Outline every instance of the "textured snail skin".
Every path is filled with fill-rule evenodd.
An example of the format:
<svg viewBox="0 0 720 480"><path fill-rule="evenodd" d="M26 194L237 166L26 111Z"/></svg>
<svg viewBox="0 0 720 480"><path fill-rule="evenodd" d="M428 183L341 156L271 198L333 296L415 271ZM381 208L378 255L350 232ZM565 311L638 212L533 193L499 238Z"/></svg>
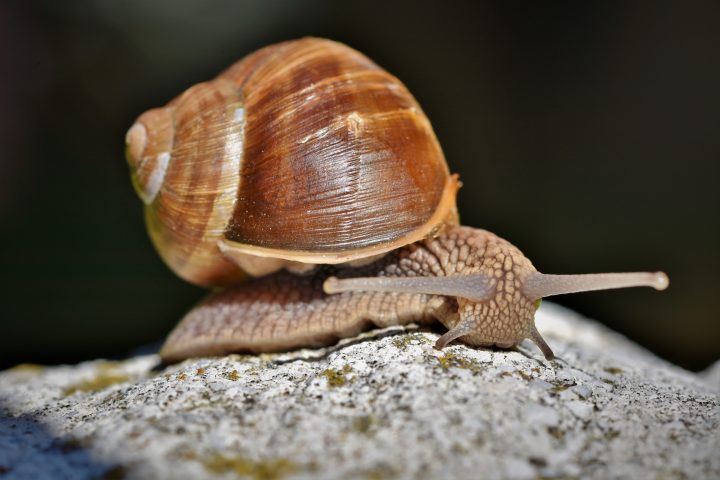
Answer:
<svg viewBox="0 0 720 480"><path fill-rule="evenodd" d="M212 294L187 314L168 338L161 351L162 360L169 363L195 356L221 355L233 352L269 352L331 344L342 338L352 336L373 326L382 327L412 323L426 324L438 320L449 329L456 327L461 319L472 329L459 339L469 345L510 347L529 337L539 344L547 357L552 359L552 353L539 336L533 324L537 301L523 297L520 286L524 278L536 270L515 246L485 230L456 226L446 228L439 236L403 247L364 267L348 268L321 266L311 275L300 276L281 272ZM478 302L438 295L379 292L350 292L328 295L323 292L323 283L327 277L385 276L398 277L421 276L449 276L480 272L494 279L495 294L488 301Z"/></svg>

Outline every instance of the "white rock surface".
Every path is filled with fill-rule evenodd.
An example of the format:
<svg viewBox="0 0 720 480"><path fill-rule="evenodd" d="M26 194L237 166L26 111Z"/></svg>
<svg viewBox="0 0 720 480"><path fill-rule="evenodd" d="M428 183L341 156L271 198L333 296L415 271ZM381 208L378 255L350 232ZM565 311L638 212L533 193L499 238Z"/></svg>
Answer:
<svg viewBox="0 0 720 480"><path fill-rule="evenodd" d="M438 353L431 346L438 335L424 331L406 332L396 329L327 349L298 351L291 354L197 359L153 371L159 359L153 354L118 362L96 361L73 366L50 367L20 366L0 373L0 477L13 479L82 478L319 478L720 478L720 388L714 376L702 377L665 363L617 334L547 302L538 313L538 327L560 358L548 364L533 345L524 343L518 351L477 350L458 344Z"/></svg>

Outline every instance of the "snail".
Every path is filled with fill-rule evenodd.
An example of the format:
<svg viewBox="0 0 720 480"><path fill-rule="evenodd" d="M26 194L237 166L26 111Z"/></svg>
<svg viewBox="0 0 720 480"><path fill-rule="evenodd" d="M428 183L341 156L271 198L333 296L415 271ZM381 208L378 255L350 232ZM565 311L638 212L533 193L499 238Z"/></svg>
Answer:
<svg viewBox="0 0 720 480"><path fill-rule="evenodd" d="M663 272L556 275L540 274L515 246L488 231L459 225L455 199L460 184L457 175L451 174L429 121L405 85L362 54L341 43L323 39L305 38L267 46L243 58L212 80L195 85L162 107L143 112L126 134L126 150L133 184L144 205L148 233L162 260L185 281L216 289L183 317L161 348L161 358L168 363L195 356L268 352L326 345L371 327L440 321L448 330L435 343L439 350L456 339L473 346L508 348L530 338L549 361L555 356L535 327L534 315L542 297L572 292L638 286L666 289L669 280Z"/></svg>

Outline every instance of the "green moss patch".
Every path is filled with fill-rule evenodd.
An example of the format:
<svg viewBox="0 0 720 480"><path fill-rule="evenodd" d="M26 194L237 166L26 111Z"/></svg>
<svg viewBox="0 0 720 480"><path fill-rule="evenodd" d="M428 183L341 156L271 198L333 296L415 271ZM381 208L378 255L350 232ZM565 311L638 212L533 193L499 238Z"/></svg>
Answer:
<svg viewBox="0 0 720 480"><path fill-rule="evenodd" d="M372 428L378 421L376 417L372 415L362 415L354 418L352 424L355 431L359 433L365 434L369 434Z"/></svg>
<svg viewBox="0 0 720 480"><path fill-rule="evenodd" d="M620 375L623 373L624 373L622 369L618 367L606 367L605 366L604 371L613 375Z"/></svg>
<svg viewBox="0 0 720 480"><path fill-rule="evenodd" d="M430 342L425 336L419 333L415 333L413 334L405 334L393 339L392 342L395 347L401 350L405 350L408 346L416 343L429 344Z"/></svg>
<svg viewBox="0 0 720 480"><path fill-rule="evenodd" d="M227 456L217 454L203 461L204 468L213 473L220 474L231 472L237 475L248 477L258 480L277 480L285 477L298 471L298 466L290 460L281 458L277 459L265 459L257 461L240 456Z"/></svg>
<svg viewBox="0 0 720 480"><path fill-rule="evenodd" d="M129 380L129 376L124 374L101 373L92 379L79 382L63 389L63 393L66 397L77 392L92 392L102 390L112 385L125 382Z"/></svg>
<svg viewBox="0 0 720 480"><path fill-rule="evenodd" d="M451 352L445 352L443 355L436 357L441 367L446 370L452 367L457 368L467 369L475 373L479 373L482 369L481 364L475 360L464 357Z"/></svg>
<svg viewBox="0 0 720 480"><path fill-rule="evenodd" d="M102 390L112 385L129 381L131 378L128 374L118 371L120 366L124 366L123 362L104 361L97 364L97 375L90 379L78 382L63 389L63 395L68 396L78 392L93 392Z"/></svg>
<svg viewBox="0 0 720 480"><path fill-rule="evenodd" d="M327 380L329 386L334 387L344 386L348 382L347 374L352 371L352 367L349 365L345 365L341 370L327 369L320 374L325 376Z"/></svg>
<svg viewBox="0 0 720 480"><path fill-rule="evenodd" d="M42 372L46 367L37 364L27 363L21 363L10 368L6 371L13 372L33 374L38 374Z"/></svg>

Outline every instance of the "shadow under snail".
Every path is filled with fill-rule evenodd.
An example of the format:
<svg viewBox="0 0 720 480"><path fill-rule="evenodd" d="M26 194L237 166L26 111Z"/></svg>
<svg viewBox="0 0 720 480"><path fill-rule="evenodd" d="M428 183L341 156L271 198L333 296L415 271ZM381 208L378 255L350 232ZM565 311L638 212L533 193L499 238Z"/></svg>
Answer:
<svg viewBox="0 0 720 480"><path fill-rule="evenodd" d="M668 287L668 277L661 272L554 275L540 274L514 245L488 231L459 225L455 201L459 180L451 174L429 121L405 85L360 53L332 40L305 38L264 47L234 64L213 80L193 86L165 106L144 112L126 134L127 155L134 187L144 203L148 232L163 261L180 277L197 285L219 287L186 315L169 336L160 352L165 363L190 357L241 352L282 351L300 347L327 345L371 327L440 321L449 330L436 341L439 350L457 338L468 345L511 347L529 337L549 360L555 356L535 327L534 315L542 297L564 293L635 286Z"/></svg>

